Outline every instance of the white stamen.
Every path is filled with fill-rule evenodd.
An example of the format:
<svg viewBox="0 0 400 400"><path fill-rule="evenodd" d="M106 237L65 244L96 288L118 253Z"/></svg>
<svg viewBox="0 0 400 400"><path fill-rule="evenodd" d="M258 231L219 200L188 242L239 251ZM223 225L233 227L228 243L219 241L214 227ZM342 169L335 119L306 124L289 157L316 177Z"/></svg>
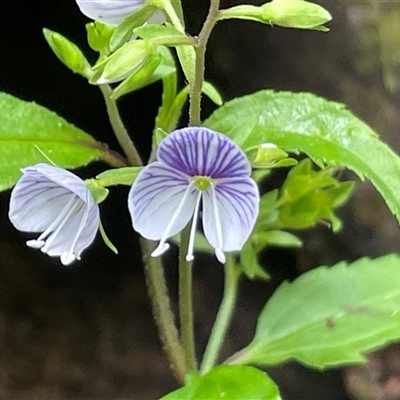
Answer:
<svg viewBox="0 0 400 400"><path fill-rule="evenodd" d="M79 239L80 235L84 228L86 224L88 217L89 211L89 207L86 207L85 211L82 217L77 231L74 239L73 242L70 247L69 252L74 258L72 261L68 262L68 264L78 258L78 257L75 256L74 248L78 239ZM62 259L62 255L61 258L61 262L65 265Z"/></svg>
<svg viewBox="0 0 400 400"><path fill-rule="evenodd" d="M66 251L62 253L60 257L60 260L63 265L68 265L70 264L78 258L70 251Z"/></svg>
<svg viewBox="0 0 400 400"><path fill-rule="evenodd" d="M26 244L27 246L33 248L38 249L42 248L45 244L45 241L41 240L30 240L26 242Z"/></svg>
<svg viewBox="0 0 400 400"><path fill-rule="evenodd" d="M172 227L174 223L179 216L185 203L191 189L195 181L191 181L185 191L183 196L178 206L172 216L170 221L167 226L163 235L160 240L158 247L152 252L151 257L157 257L163 254L169 248L169 244L166 243L166 240L171 236L170 233Z"/></svg>
<svg viewBox="0 0 400 400"><path fill-rule="evenodd" d="M202 196L202 191L200 190L197 197L196 202L194 214L192 219L192 223L189 240L188 248L188 252L186 256L186 261L190 262L194 260L193 250L194 248L194 242L197 224L200 205L200 201Z"/></svg>
<svg viewBox="0 0 400 400"><path fill-rule="evenodd" d="M159 245L151 254L152 257L156 257L160 256L170 248L170 245L167 243L163 243L162 245L160 241Z"/></svg>
<svg viewBox="0 0 400 400"><path fill-rule="evenodd" d="M215 254L219 262L223 264L226 262L226 258L224 253L220 248L216 248L215 250Z"/></svg>
<svg viewBox="0 0 400 400"><path fill-rule="evenodd" d="M39 236L37 240L38 242L42 242L42 241L46 242L46 238L53 232L55 227L57 227L62 220L65 216L66 213L68 213L71 206L74 200L74 196L71 196L71 197L61 212L57 217L43 233Z"/></svg>
<svg viewBox="0 0 400 400"><path fill-rule="evenodd" d="M222 232L221 223L219 214L218 205L215 192L215 188L213 183L211 183L212 187L211 191L212 195L212 199L214 215L215 218L216 230L218 245L219 246L215 248L215 253L217 258L221 263L225 263L226 259L224 254L222 250L223 245Z"/></svg>

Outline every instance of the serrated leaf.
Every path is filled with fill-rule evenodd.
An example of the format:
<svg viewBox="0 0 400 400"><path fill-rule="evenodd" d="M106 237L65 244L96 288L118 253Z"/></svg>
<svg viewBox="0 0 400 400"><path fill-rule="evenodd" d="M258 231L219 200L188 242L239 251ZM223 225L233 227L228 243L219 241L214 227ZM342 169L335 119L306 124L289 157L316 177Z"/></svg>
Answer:
<svg viewBox="0 0 400 400"><path fill-rule="evenodd" d="M252 146L256 146L266 142L271 142L286 151L304 152L320 166L345 166L358 174L360 178L368 178L382 195L393 213L400 219L400 159L385 143L381 142L373 130L339 103L333 102L308 93L277 92L265 90L230 101L214 112L204 125L217 131L224 133L245 149Z"/></svg>
<svg viewBox="0 0 400 400"><path fill-rule="evenodd" d="M331 366L360 363L365 361L364 353L400 338L400 257L396 255L388 255L372 260L365 257L348 265L344 261L332 267L320 267L304 274L291 283L285 281L268 301L259 318L254 339L246 348L232 357L232 363L241 364L274 365L294 359L313 367L320 368Z"/></svg>
<svg viewBox="0 0 400 400"><path fill-rule="evenodd" d="M70 124L56 114L37 104L20 100L6 93L0 93L0 146L1 150L0 165L0 190L4 190L13 186L21 175L20 169L44 161L43 153L61 168L74 168L85 165L98 158L115 165L123 165L123 162L116 159L104 149L103 145L81 130Z"/></svg>
<svg viewBox="0 0 400 400"><path fill-rule="evenodd" d="M161 398L160 400L215 400L219 399L240 400L281 400L277 387L267 374L255 368L246 366L231 366L223 365L215 368L205 375L201 376L196 373L191 373L188 377L185 386Z"/></svg>

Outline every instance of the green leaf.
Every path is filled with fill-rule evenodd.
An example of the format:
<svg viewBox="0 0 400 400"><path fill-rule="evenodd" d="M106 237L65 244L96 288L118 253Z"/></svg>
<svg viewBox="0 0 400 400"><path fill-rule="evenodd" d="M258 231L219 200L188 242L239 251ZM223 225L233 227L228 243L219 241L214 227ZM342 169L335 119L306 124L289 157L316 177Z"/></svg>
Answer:
<svg viewBox="0 0 400 400"><path fill-rule="evenodd" d="M196 41L195 39L178 30L170 24L166 23L166 25L154 24L149 24L136 28L133 32L141 38L152 41L155 45L175 46L184 45L195 45Z"/></svg>
<svg viewBox="0 0 400 400"><path fill-rule="evenodd" d="M154 13L157 9L157 7L150 4L146 4L133 13L128 16L118 24L113 33L110 39L109 46L111 51L113 52L119 48L124 44L131 39L134 29L146 23L148 20Z"/></svg>
<svg viewBox="0 0 400 400"><path fill-rule="evenodd" d="M230 366L224 365L215 368L205 375L201 376L196 373L192 373L188 375L186 383L184 387L177 390L162 397L160 400L215 400L219 399L240 400L281 400L279 392L274 382L263 372L255 368L247 366Z"/></svg>
<svg viewBox="0 0 400 400"><path fill-rule="evenodd" d="M47 162L35 145L54 162L60 167L67 168L74 168L85 165L94 160L101 159L114 165L123 165L123 163L107 152L103 145L81 130L68 123L56 114L37 104L20 100L6 93L0 93L0 147L2 151L0 159L0 190L4 190L13 186L21 175L20 169L43 161Z"/></svg>
<svg viewBox="0 0 400 400"><path fill-rule="evenodd" d="M202 91L203 93L218 106L222 106L224 102L222 97L218 90L209 82L205 81L203 82Z"/></svg>
<svg viewBox="0 0 400 400"><path fill-rule="evenodd" d="M379 140L376 133L341 104L329 101L311 94L304 93L276 92L267 90L230 101L214 112L204 125L227 135L245 149L249 147L271 142L286 151L304 152L320 166L345 166L357 173L361 179L368 178L383 196L392 212L400 219L400 158L385 144Z"/></svg>
<svg viewBox="0 0 400 400"><path fill-rule="evenodd" d="M62 63L74 72L88 78L92 75L91 67L89 63L85 57L80 49L76 45L60 34L50 30L44 27L43 33L46 40L52 50Z"/></svg>
<svg viewBox="0 0 400 400"><path fill-rule="evenodd" d="M365 362L364 353L395 340L400 339L400 257L396 255L387 255L373 260L366 258L361 259L349 265L342 262L330 268L323 266L306 273L291 283L284 281L268 301L259 318L254 339L246 348L231 358L232 363L239 364L274 365L294 359L313 367L320 368Z"/></svg>

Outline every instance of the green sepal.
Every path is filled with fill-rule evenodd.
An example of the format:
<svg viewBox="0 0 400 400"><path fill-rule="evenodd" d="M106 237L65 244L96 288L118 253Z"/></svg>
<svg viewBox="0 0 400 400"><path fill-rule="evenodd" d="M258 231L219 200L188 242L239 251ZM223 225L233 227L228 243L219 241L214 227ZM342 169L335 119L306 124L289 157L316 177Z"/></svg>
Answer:
<svg viewBox="0 0 400 400"><path fill-rule="evenodd" d="M77 73L89 79L92 74L91 67L89 63L80 49L72 42L60 34L50 30L44 27L43 32L44 36L47 42L54 53L64 65L65 65L75 73Z"/></svg>
<svg viewBox="0 0 400 400"><path fill-rule="evenodd" d="M92 78L90 83L103 84L115 82L138 70L155 51L155 45L149 41L141 40L133 40L117 50L108 57L102 59L93 66L93 71L101 70L101 74L99 78L98 77L94 83Z"/></svg>
<svg viewBox="0 0 400 400"><path fill-rule="evenodd" d="M158 8L151 4L146 4L128 16L119 23L111 36L109 43L110 50L113 52L115 51L131 39L134 29L146 23Z"/></svg>
<svg viewBox="0 0 400 400"><path fill-rule="evenodd" d="M234 18L251 20L270 25L275 25L288 28L306 29L322 31L328 31L329 29L322 25L333 19L329 12L321 6L317 4L301 0L274 0L258 7L250 5L241 5L220 11L220 19Z"/></svg>
<svg viewBox="0 0 400 400"><path fill-rule="evenodd" d="M142 167L124 167L122 168L110 169L96 176L95 180L98 185L102 187L106 187L118 185L124 185L131 186L139 172L144 168Z"/></svg>
<svg viewBox="0 0 400 400"><path fill-rule="evenodd" d="M108 195L109 194L109 190L104 187L95 180L97 179L87 179L85 182L88 188L96 202L98 204L104 201Z"/></svg>
<svg viewBox="0 0 400 400"><path fill-rule="evenodd" d="M189 45L196 45L197 41L193 38L178 30L169 23L164 24L166 25L154 24L147 24L134 29L133 33L139 36L140 38L152 41L156 45L172 46Z"/></svg>
<svg viewBox="0 0 400 400"><path fill-rule="evenodd" d="M115 254L118 254L118 250L117 249L110 240L107 235L105 231L101 221L100 220L99 227L99 231L106 246L110 248Z"/></svg>
<svg viewBox="0 0 400 400"><path fill-rule="evenodd" d="M113 90L111 97L114 101L115 100L126 94L137 90L147 85L152 82L151 78L158 65L160 64L161 58L160 54L156 52L149 57L141 67L126 78Z"/></svg>
<svg viewBox="0 0 400 400"><path fill-rule="evenodd" d="M156 128L155 131L154 135L155 137L155 141L156 145L159 145L164 138L168 135L168 133L164 131L164 130L160 128Z"/></svg>
<svg viewBox="0 0 400 400"><path fill-rule="evenodd" d="M287 167L292 166L297 164L297 160L289 157L287 153L275 145L271 143L266 143L259 146L253 146L245 150L247 156L251 164L252 168L270 168Z"/></svg>
<svg viewBox="0 0 400 400"><path fill-rule="evenodd" d="M207 81L204 81L202 87L202 92L211 100L218 106L222 106L224 102L222 97L218 90L216 89L214 85Z"/></svg>
<svg viewBox="0 0 400 400"><path fill-rule="evenodd" d="M111 36L114 34L115 27L108 25L98 21L93 21L93 22L86 24L87 37L89 46L94 50L104 55L108 55L110 52L109 44Z"/></svg>
<svg viewBox="0 0 400 400"><path fill-rule="evenodd" d="M118 85L113 91L112 98L116 99L127 93L140 89L157 81L176 73L176 67L174 63L171 63L168 57L166 57L167 48L159 45L156 50L141 67Z"/></svg>

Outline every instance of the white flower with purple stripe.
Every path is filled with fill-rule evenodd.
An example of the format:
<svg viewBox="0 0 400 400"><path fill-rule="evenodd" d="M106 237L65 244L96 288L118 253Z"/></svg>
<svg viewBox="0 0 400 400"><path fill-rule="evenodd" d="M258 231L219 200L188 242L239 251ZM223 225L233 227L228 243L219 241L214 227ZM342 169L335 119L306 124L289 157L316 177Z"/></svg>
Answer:
<svg viewBox="0 0 400 400"><path fill-rule="evenodd" d="M80 253L92 243L96 235L100 223L99 208L84 181L72 173L63 169L42 163L34 166L22 169L23 175L17 183L12 192L10 202L9 217L13 225L20 231L33 232L44 232L35 240L28 240L27 245L33 248L39 248L48 255L60 257L61 263L67 265L80 258Z"/></svg>
<svg viewBox="0 0 400 400"><path fill-rule="evenodd" d="M221 134L205 128L192 127L177 130L168 135L160 144L157 153L157 161L147 166L140 172L131 189L128 203L134 229L147 239L161 241L151 256L159 256L168 249L167 239L181 231L193 217L187 258L188 262L193 260L193 251L197 220L202 204L202 223L205 236L213 248L220 263L225 263L225 252L239 251L251 233L258 213L259 203L259 193L255 182L250 178L251 168L246 155L233 141Z"/></svg>
<svg viewBox="0 0 400 400"><path fill-rule="evenodd" d="M95 1L91 0L76 0L79 7L82 13L91 19L103 22L110 25L116 25L126 17L134 12L150 1L146 0L99 0ZM152 22L164 22L164 18L161 13L157 12L152 19Z"/></svg>

